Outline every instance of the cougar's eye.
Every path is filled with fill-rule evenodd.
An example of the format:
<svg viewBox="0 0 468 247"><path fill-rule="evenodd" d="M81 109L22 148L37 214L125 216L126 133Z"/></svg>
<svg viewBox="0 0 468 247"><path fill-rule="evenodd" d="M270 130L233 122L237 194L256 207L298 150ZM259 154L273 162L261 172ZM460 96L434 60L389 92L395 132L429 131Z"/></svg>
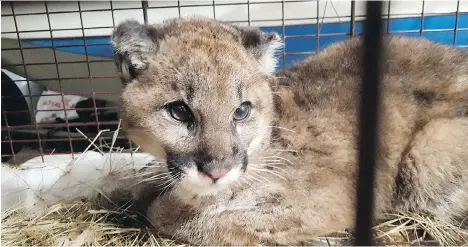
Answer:
<svg viewBox="0 0 468 247"><path fill-rule="evenodd" d="M243 102L234 112L234 113L233 117L235 121L240 121L245 119L250 115L251 107L251 103L247 101L248 102Z"/></svg>
<svg viewBox="0 0 468 247"><path fill-rule="evenodd" d="M169 103L165 106L171 117L178 121L183 122L189 122L193 121L194 117L192 112L188 106L182 101L177 101Z"/></svg>

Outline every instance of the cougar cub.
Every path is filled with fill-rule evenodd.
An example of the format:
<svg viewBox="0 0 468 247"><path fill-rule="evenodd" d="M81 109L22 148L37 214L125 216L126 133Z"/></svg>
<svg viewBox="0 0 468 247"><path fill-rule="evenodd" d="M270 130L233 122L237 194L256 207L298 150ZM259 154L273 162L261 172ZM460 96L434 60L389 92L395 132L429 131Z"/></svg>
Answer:
<svg viewBox="0 0 468 247"><path fill-rule="evenodd" d="M120 24L113 35L113 44L118 68L125 86L122 96L121 116L128 136L146 151L163 160L165 164L153 167L151 175L146 175L147 184L143 192L136 192L130 187L121 189L132 192L137 202L142 196L153 200L145 212L155 231L186 243L208 245L253 245L262 242L287 245L353 227L354 221L357 168L357 112L359 99L361 40L356 38L334 44L288 69L275 73L275 50L281 46L281 40L276 33L265 33L255 28L239 27L203 18L188 18L167 21L160 25L143 25L131 20ZM399 209L426 213L445 220L455 220L468 210L468 55L459 50L418 38L386 37L380 125L379 132L380 138L376 186L376 217L387 211Z"/></svg>

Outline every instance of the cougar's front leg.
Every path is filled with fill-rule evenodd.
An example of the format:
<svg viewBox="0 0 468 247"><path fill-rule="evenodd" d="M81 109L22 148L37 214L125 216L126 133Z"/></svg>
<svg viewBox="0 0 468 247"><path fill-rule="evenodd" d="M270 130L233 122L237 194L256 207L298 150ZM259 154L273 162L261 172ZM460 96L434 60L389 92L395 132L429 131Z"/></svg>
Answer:
<svg viewBox="0 0 468 247"><path fill-rule="evenodd" d="M328 180L320 185L324 187L306 187L302 185L286 190L272 185L241 192L233 195L227 200L223 202L211 202L207 200L206 205L191 206L181 204L175 197L164 196L153 202L148 211L148 217L151 221L156 231L164 234L183 243L207 245L257 245L261 243L285 245L296 245L303 241L311 240L316 237L335 232L340 232L353 227L354 220L353 185L342 179L325 175L315 178Z"/></svg>
<svg viewBox="0 0 468 247"><path fill-rule="evenodd" d="M397 180L397 194L396 203L398 208L406 210L420 211L429 213L438 218L449 221L465 214L468 210L468 118L459 118L457 119L440 119L434 120L425 125L422 130L417 133L410 145L409 150L403 158L400 168Z"/></svg>

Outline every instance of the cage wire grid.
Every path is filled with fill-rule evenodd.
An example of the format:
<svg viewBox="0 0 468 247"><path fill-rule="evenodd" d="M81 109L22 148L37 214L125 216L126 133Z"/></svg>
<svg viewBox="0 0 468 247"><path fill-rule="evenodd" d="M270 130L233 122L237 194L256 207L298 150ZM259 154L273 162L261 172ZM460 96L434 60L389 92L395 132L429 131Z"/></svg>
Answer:
<svg viewBox="0 0 468 247"><path fill-rule="evenodd" d="M30 154L18 153L25 146L37 150L36 157L54 153L80 153L100 131L107 129L116 130L118 126L118 99L121 86L112 57L98 53L111 54L109 39L110 32L125 18L134 18L147 24L160 23L164 18L202 15L239 25L259 26L263 31L277 31L285 42L285 46L275 56L279 56L280 68L287 67L321 50L331 44L362 33L362 22L365 17L365 1L295 0L284 1L215 0L211 1L153 1L45 2L2 2L2 68L21 75L22 79L12 79L13 82L24 82L28 90L22 95L2 95L2 161L15 162ZM437 13L434 1L418 1L387 1L383 3L384 32L397 35L420 36L463 48L468 47L468 1L450 1L452 5ZM60 97L60 109L39 109L36 103L41 98ZM40 112L56 112L63 111L64 117L51 122L37 122L35 116ZM27 100L31 103L28 109L16 110L5 109L5 101ZM88 98L87 104L68 107L67 98L70 94ZM51 89L49 94L33 93L34 82ZM119 145L132 148L125 134L121 133L117 138ZM67 117L73 111L86 115L86 120L72 120ZM409 27L403 28L398 24L404 17L416 20ZM10 120L27 113L28 121L16 125ZM80 50L81 56L67 57L62 54ZM100 135L99 142L111 142L112 136ZM429 25L441 20L448 21L436 27ZM403 4L407 4L411 10L405 13ZM106 21L96 22L100 17L107 16ZM66 26L62 20L67 20L74 25ZM109 112L114 118L101 117ZM37 61L39 56L46 57L45 61ZM74 38L73 43L62 41ZM77 132L77 128L88 137Z"/></svg>

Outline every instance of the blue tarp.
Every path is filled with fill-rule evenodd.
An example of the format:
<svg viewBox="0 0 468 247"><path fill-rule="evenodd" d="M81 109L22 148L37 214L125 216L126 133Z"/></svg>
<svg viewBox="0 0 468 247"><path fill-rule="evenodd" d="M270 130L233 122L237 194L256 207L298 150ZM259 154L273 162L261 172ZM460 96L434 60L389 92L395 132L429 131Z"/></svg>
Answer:
<svg viewBox="0 0 468 247"><path fill-rule="evenodd" d="M454 43L454 31L431 31L429 30L451 29L455 29L456 16L454 15L432 16L424 17L423 36L436 42L449 45L468 46L468 30L462 30L457 32L456 39ZM91 46L84 47L84 39L81 37L74 38L56 39L53 40L57 50L76 54L85 54L87 49L88 55L109 58L113 56L112 49L109 43L111 38L108 36L104 37L86 37L86 43ZM350 32L350 22L344 22L340 23L326 23L319 25L320 29L319 34L343 34L335 36L320 36L318 39L319 49L326 47L335 42L350 38L346 34ZM421 17L390 19L390 32L398 32L397 35L416 36L420 36L419 31L421 27ZM316 50L317 37L300 37L298 38L286 38L285 45L285 53L311 52ZM313 35L317 34L317 24L304 24L302 25L292 25L284 27L286 36ZM283 59L280 59L280 67L286 66L303 59L310 55L306 54L286 54L285 59L285 65L282 64ZM43 47L52 47L52 39L23 40L32 45ZM468 14L459 14L458 29L468 28ZM265 31L274 31L282 35L283 30L282 26L274 26L272 27L259 27ZM362 22L355 22L355 31L358 35L362 30Z"/></svg>

